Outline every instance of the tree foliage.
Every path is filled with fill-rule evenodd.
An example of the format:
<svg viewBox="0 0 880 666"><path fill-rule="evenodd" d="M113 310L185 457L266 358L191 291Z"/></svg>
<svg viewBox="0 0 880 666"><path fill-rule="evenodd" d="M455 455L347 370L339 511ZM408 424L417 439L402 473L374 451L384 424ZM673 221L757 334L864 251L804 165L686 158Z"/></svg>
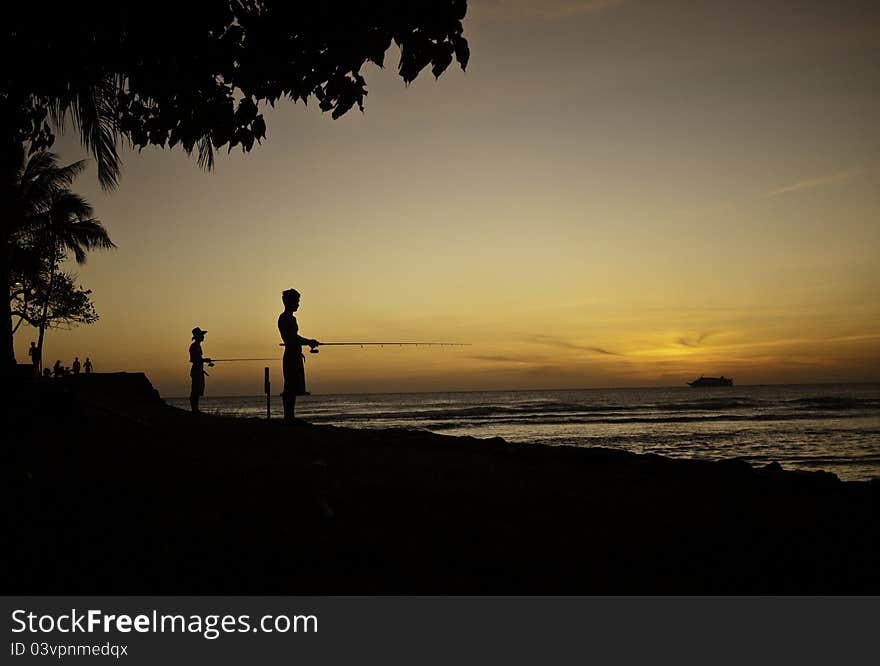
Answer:
<svg viewBox="0 0 880 666"><path fill-rule="evenodd" d="M93 209L87 201L70 190L71 183L84 168L84 161L60 167L56 155L47 151L39 152L26 158L20 149L18 156L20 162L11 190L16 216L7 221L8 234L6 243L10 269L10 317L19 319L14 331L24 322L40 329L38 347L41 348L46 328L68 328L97 321L98 317L90 297L91 291L76 285L76 276L59 270L62 263L70 254L79 265L85 263L89 251L115 247L102 223L93 217Z"/></svg>
<svg viewBox="0 0 880 666"><path fill-rule="evenodd" d="M37 268L43 271L43 263L55 269L71 253L78 264L86 263L87 252L96 249L110 249L115 247L102 223L93 217L94 212L89 202L69 189L73 181L85 169L85 160L62 166L58 165L58 156L46 150L26 157L22 148L18 149L18 165L10 187L12 207L17 214L6 220L7 247L11 270L21 272Z"/></svg>
<svg viewBox="0 0 880 666"><path fill-rule="evenodd" d="M50 277L48 271L34 275L21 276L21 281L14 283L10 295L12 316L19 319L16 329L20 323L24 322L35 328L59 328L68 329L81 325L93 324L100 319L91 298L91 292L76 283L77 276L68 272L58 272Z"/></svg>
<svg viewBox="0 0 880 666"><path fill-rule="evenodd" d="M72 253L77 263L85 263L88 250L115 248L101 222L93 217L94 211L86 200L69 189L73 181L85 168L85 160L60 167L57 154L45 151L26 157L23 149L19 148L18 155L19 164L11 186L12 200L17 214L6 221L9 248L13 270L18 268L16 261L30 262L35 257L57 264L64 260L68 252Z"/></svg>
<svg viewBox="0 0 880 666"><path fill-rule="evenodd" d="M97 157L102 184L112 187L120 169L114 147L119 137L126 137L136 148L181 146L187 153L197 152L200 165L211 166L215 149L239 147L248 152L266 136L267 127L258 105L286 98L306 102L312 98L336 119L357 105L363 111L367 88L362 70L367 61L382 66L392 42L400 47L399 75L409 84L427 67L438 78L455 59L464 69L470 56L461 23L466 13L466 0L340 0L324 2L292 2L288 0L157 0L148 3L94 2L57 4L49 12L42 3L14 3L5 9L0 41L4 66L0 75L0 104L5 128L14 128L17 141L31 141L32 151L51 147L54 140L53 123L69 116L80 129L82 141Z"/></svg>

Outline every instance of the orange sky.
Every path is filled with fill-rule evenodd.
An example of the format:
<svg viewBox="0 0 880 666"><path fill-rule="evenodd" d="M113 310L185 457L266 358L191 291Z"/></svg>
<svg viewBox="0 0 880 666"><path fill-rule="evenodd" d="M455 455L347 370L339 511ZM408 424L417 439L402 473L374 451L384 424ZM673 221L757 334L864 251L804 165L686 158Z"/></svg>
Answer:
<svg viewBox="0 0 880 666"><path fill-rule="evenodd" d="M437 340L473 343L457 349L326 349L307 360L309 389L319 393L384 391L678 385L701 374L734 376L738 384L880 380L880 223L880 94L880 12L873 3L553 0L473 2L464 26L473 52L467 74L452 68L437 82L427 73L406 89L396 76L391 53L388 69L364 68L370 91L365 110L333 121L313 106L287 103L267 112L268 140L250 154L221 157L214 172L206 173L179 151L125 153L122 185L113 193L100 192L92 169L75 182L110 231L119 250L93 255L77 273L92 293L102 319L92 327L48 332L44 360L91 357L98 371L145 371L165 397L187 393L189 331L196 324L209 331L204 352L215 357L278 356L280 291L293 286L303 293L301 333L322 340ZM212 369L207 395L260 393L263 363L229 363ZM57 144L65 162L83 156L70 134ZM15 337L20 361L35 331L24 326ZM280 389L280 362L270 362L276 384Z"/></svg>

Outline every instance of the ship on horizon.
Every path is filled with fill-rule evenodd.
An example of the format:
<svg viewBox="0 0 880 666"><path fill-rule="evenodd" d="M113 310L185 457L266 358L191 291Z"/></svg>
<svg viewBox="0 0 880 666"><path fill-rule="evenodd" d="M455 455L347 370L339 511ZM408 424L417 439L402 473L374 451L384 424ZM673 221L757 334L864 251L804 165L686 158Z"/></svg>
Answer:
<svg viewBox="0 0 880 666"><path fill-rule="evenodd" d="M700 378L688 383L689 386L694 387L708 387L729 386L733 386L733 382L732 378L727 378L723 376L719 377L710 377L700 376Z"/></svg>

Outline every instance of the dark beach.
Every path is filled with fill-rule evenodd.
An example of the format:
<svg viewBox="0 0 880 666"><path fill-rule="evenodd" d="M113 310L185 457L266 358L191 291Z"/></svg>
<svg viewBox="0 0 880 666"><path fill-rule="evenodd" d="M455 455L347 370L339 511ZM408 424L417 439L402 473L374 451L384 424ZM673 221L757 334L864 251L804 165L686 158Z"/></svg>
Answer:
<svg viewBox="0 0 880 666"><path fill-rule="evenodd" d="M328 426L288 427L277 421L198 416L165 405L143 374L123 373L72 377L25 385L10 402L3 467L7 522L3 588L6 594L621 594L647 593L798 594L878 593L878 482L843 482L830 473L787 471L774 464L757 470L742 461L688 461L612 450L538 446L436 435L419 431L352 430Z"/></svg>

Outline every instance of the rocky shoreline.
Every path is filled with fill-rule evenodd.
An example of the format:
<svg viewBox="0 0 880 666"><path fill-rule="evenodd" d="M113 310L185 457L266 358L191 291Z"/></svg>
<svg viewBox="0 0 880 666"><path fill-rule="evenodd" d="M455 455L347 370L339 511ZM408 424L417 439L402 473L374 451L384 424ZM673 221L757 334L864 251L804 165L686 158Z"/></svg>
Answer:
<svg viewBox="0 0 880 666"><path fill-rule="evenodd" d="M142 373L117 373L24 385L11 404L6 426L12 440L3 453L9 544L4 555L5 594L802 594L878 593L878 509L880 482L843 482L830 473L785 471L776 464L756 469L739 460L713 462L672 459L613 450L526 445L409 431L352 430L330 426L286 426L277 421L192 415L165 405Z"/></svg>

